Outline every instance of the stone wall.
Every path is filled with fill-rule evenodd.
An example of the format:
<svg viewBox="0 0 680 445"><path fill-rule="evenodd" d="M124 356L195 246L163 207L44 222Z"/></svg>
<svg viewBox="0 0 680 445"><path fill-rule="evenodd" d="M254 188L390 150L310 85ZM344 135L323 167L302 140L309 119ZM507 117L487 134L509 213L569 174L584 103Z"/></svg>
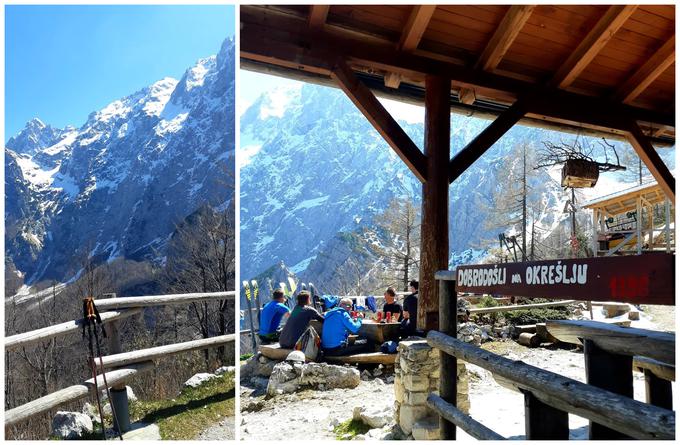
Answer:
<svg viewBox="0 0 680 445"><path fill-rule="evenodd" d="M438 439L438 417L428 409L426 401L430 392L438 394L440 373L439 358L439 351L429 346L426 340L408 340L400 342L398 350L398 358L395 368L395 420L405 434L411 435L417 440L427 440ZM459 360L457 372L457 407L467 414L469 410L468 385L467 371L463 362Z"/></svg>

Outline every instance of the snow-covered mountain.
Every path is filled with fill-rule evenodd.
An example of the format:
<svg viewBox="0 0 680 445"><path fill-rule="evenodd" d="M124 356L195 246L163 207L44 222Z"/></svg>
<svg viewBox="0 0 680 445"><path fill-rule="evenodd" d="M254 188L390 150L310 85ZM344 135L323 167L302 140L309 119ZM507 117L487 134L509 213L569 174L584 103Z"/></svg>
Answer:
<svg viewBox="0 0 680 445"><path fill-rule="evenodd" d="M411 198L420 207L421 184L341 91L321 86L291 82L288 86L264 93L241 116L241 141L239 150L241 209L241 277L252 278L281 261L303 279L320 282L319 274L329 277L329 270L344 262L349 252L338 243L360 237L363 230L374 225L374 217L384 211L393 197ZM480 247L485 241L497 239L498 230L490 229L487 223L493 211L493 198L509 175L516 174L521 157L510 155L525 141L537 150L544 140L572 140L574 136L530 127L515 126L465 173L454 182L450 190L450 264L476 261L484 252ZM537 225L550 232L569 216L562 213L568 194L562 190L553 173L541 168L532 174L529 184L532 200L537 203ZM490 121L453 114L451 120L451 147L454 154L487 126ZM399 122L415 143L422 149L423 124ZM366 264L366 271L374 265Z"/></svg>
<svg viewBox="0 0 680 445"><path fill-rule="evenodd" d="M166 78L90 114L86 122L78 128L55 129L36 118L27 123L21 132L7 141L5 148L5 185L6 257L30 284L45 279L63 281L76 275L84 257L91 254L101 262L121 257L135 259L150 259L162 257L166 241L179 221L204 204L227 209L233 207L234 147L234 40L224 41L218 54L200 60L179 79Z"/></svg>

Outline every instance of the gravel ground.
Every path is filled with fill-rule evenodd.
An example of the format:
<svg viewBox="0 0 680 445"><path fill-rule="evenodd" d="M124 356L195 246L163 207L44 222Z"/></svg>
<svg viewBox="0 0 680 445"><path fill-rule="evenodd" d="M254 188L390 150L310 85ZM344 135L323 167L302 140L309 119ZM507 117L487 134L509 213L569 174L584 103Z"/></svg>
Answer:
<svg viewBox="0 0 680 445"><path fill-rule="evenodd" d="M216 441L233 440L235 439L235 421L234 417L228 417L204 431L197 437L197 440L212 440Z"/></svg>
<svg viewBox="0 0 680 445"><path fill-rule="evenodd" d="M240 439L246 440L335 440L333 426L352 418L353 408L358 405L371 406L394 406L394 386L381 378L368 381L362 381L358 387L353 389L336 389L325 391L304 390L298 393L278 396L266 401L262 395L267 379L256 379L241 384L241 395L242 417L240 428Z"/></svg>

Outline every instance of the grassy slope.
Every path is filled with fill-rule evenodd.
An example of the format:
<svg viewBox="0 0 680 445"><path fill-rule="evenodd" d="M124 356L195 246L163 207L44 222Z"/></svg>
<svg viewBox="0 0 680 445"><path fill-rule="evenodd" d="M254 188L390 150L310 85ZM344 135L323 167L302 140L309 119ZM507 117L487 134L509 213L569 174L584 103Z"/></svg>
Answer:
<svg viewBox="0 0 680 445"><path fill-rule="evenodd" d="M235 401L234 373L229 373L209 381L197 388L185 388L176 399L156 401L138 401L130 404L130 415L132 422L155 423L159 426L162 439L171 440L191 440L196 438L201 432L225 417L234 415Z"/></svg>

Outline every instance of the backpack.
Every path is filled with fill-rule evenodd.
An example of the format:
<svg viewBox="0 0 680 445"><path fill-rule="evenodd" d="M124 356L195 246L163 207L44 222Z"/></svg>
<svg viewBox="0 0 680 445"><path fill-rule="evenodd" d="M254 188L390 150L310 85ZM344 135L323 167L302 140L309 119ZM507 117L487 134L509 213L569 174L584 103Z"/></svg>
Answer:
<svg viewBox="0 0 680 445"><path fill-rule="evenodd" d="M303 352L307 360L314 361L316 360L319 353L321 340L317 332L312 326L308 326L295 344L294 349Z"/></svg>

